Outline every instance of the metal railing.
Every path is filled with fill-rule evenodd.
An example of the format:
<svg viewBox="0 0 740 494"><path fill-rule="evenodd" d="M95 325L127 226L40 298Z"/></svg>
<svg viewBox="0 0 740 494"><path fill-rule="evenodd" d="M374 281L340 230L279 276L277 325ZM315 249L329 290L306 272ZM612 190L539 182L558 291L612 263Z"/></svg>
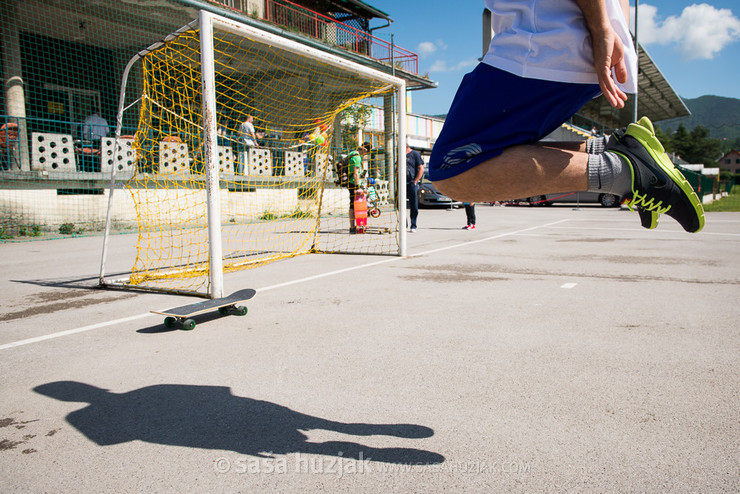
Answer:
<svg viewBox="0 0 740 494"><path fill-rule="evenodd" d="M265 0L264 20L268 21L283 27L290 31L294 31L359 54L367 56L410 73L418 74L418 54L376 37L367 32L327 16L318 13L287 0ZM256 15L248 10L250 6L248 0L211 0L211 1L243 12L248 15Z"/></svg>

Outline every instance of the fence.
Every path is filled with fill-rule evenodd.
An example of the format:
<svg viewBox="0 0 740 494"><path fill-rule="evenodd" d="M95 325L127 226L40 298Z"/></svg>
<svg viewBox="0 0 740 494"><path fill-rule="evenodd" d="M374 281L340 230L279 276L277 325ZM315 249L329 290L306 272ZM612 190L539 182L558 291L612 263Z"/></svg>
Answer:
<svg viewBox="0 0 740 494"><path fill-rule="evenodd" d="M253 17L259 17L284 27L291 31L298 32L359 54L366 55L384 63L393 65L401 69L414 74L418 74L418 55L408 50L376 37L364 30L308 9L288 0L265 0L264 6L260 3L254 3L247 0L212 0L215 2L245 13Z"/></svg>
<svg viewBox="0 0 740 494"><path fill-rule="evenodd" d="M713 199L717 199L721 196L723 192L728 192L732 189L732 184L729 185L725 182L720 182L718 178L714 179L709 176L684 168L679 165L678 168L698 195L700 200L703 201L706 195L714 195Z"/></svg>
<svg viewBox="0 0 740 494"><path fill-rule="evenodd" d="M119 174L136 169L140 172L151 173L160 167L163 156L161 151L172 146L167 142L137 157L133 148L135 129L123 128L120 149L114 149L115 140L99 127L100 139L86 139L84 122L22 120L17 118L1 117L6 129L14 129L22 124L30 130L30 144L27 148L28 155L24 155L16 132L7 132L5 141L0 140L0 241L20 241L41 238L47 239L73 235L101 234L104 228L111 174L114 169ZM224 166L231 170L239 186L223 183L230 192L252 191L250 172L254 167L247 149L237 135L225 134L218 138ZM300 177L315 174L311 162L289 163L290 154L278 140L260 139L262 157L271 163L270 175L278 180L290 174L299 174L292 168L300 167ZM385 185L394 178L385 176L386 158L382 150L375 150L367 166L372 176L378 178L381 189L387 195ZM136 212L132 206L120 209L112 231L131 232L137 228ZM179 160L186 166L194 167L197 149L178 139L176 145L185 149L185 155L169 157L172 162ZM333 173L328 172L326 188L335 188ZM258 221L263 209L256 208L253 219ZM332 154L339 156L343 150L335 149ZM20 163L28 163L30 167L22 168ZM63 132L45 132L56 128ZM305 159L311 155L298 153Z"/></svg>
<svg viewBox="0 0 740 494"><path fill-rule="evenodd" d="M97 232L102 224L111 168L134 158L129 146L115 157L110 140L115 126L122 74L127 62L136 53L193 20L193 5L202 5L241 19L246 15L264 22L280 24L284 30L298 32L379 60L404 64L412 73L417 67L416 55L378 39L361 30L286 1L212 0L169 0L158 2L122 2L87 0L48 2L24 2L20 0L3 0L0 12L0 77L5 83L4 91L0 91L0 238L21 240L33 236L55 237L61 235ZM123 142L127 147L137 126L138 114L128 111L123 122ZM132 106L142 93L142 74L132 73L127 93L132 96L125 103ZM275 172L278 176L286 166L283 150L266 142L270 146ZM86 131L85 120L95 113L106 123L94 118ZM243 156L237 146L233 146L233 157ZM197 148L188 142L191 152Z"/></svg>

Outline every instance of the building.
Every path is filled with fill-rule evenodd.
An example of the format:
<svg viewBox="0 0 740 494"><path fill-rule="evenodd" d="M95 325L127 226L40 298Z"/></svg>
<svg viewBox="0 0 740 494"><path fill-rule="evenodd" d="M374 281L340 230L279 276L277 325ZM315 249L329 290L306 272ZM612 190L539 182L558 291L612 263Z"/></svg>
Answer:
<svg viewBox="0 0 740 494"><path fill-rule="evenodd" d="M0 94L0 127L4 126L6 139L0 140L1 168L33 169L33 150L30 141L32 132L50 132L71 135L73 140L82 140L84 120L95 112L114 128L123 70L132 56L197 18L198 11L203 9L406 79L408 89L431 88L436 83L418 75L418 57L415 53L382 40L372 33L389 26L392 20L389 15L359 0L301 0L294 2L287 0L133 0L126 1L65 0L4 0L0 18L0 49L3 53L0 74L5 86ZM134 129L137 123L130 119L123 122L124 129ZM134 85L129 91L138 91Z"/></svg>
<svg viewBox="0 0 740 494"><path fill-rule="evenodd" d="M740 151L736 150L732 150L727 152L724 156L717 161L718 165L721 169L726 170L734 174L740 174Z"/></svg>

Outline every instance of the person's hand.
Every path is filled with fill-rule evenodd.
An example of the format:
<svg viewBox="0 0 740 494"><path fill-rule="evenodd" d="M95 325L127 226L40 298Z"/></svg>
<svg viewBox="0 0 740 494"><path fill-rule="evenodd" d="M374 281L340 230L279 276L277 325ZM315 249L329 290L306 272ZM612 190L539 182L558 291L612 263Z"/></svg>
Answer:
<svg viewBox="0 0 740 494"><path fill-rule="evenodd" d="M594 66L598 79L600 87L609 104L616 108L623 108L628 96L618 87L616 82L623 83L627 81L627 70L624 55L624 45L613 29L607 28L599 37L593 37L592 42L594 58Z"/></svg>
<svg viewBox="0 0 740 494"><path fill-rule="evenodd" d="M611 25L607 12L605 0L575 0L583 14L590 34L594 60L594 68L602 91L609 104L616 108L623 108L627 95L618 87L616 82L625 83L627 78L627 69L624 57L625 50L622 42Z"/></svg>

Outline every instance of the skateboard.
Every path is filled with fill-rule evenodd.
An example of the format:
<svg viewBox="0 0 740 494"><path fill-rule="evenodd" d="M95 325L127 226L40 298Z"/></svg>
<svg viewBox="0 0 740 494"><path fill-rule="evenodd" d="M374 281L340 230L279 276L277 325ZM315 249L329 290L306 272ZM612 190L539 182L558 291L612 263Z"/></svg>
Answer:
<svg viewBox="0 0 740 494"><path fill-rule="evenodd" d="M363 190L358 190L355 195L354 202L354 215L357 233L365 233L367 226L368 209L367 204L367 196Z"/></svg>
<svg viewBox="0 0 740 494"><path fill-rule="evenodd" d="M216 309L223 315L230 313L238 315L247 315L247 307L237 305L254 297L257 292L253 289L242 289L225 297L207 300L161 311L150 311L153 313L167 316L164 320L164 325L168 328L172 328L179 325L186 330L193 330L197 323L190 317Z"/></svg>

